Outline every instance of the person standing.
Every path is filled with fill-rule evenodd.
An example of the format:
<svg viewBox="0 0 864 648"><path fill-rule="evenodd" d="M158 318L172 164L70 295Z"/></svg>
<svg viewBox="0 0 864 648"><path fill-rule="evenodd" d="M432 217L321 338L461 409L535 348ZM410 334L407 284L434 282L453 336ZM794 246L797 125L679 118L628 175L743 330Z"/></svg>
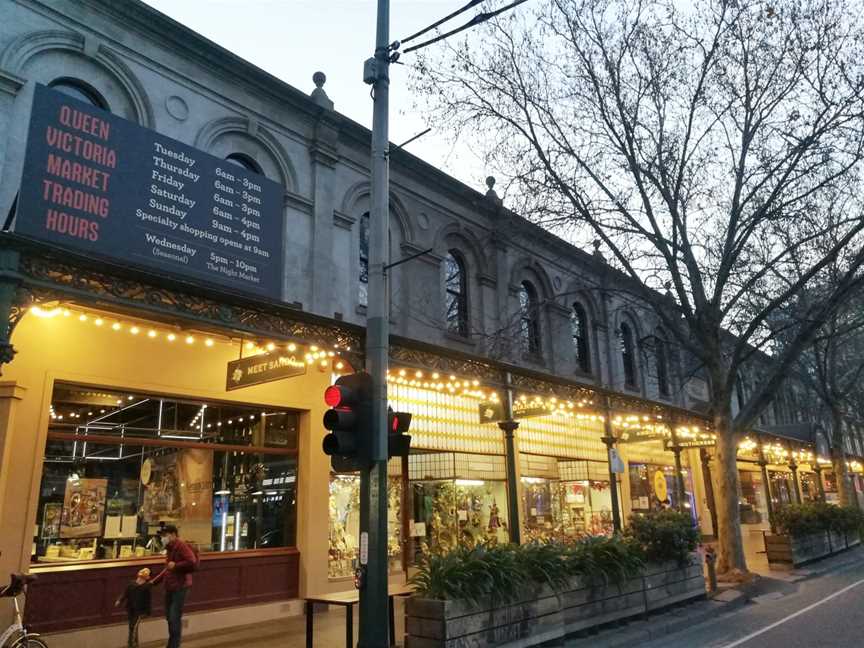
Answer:
<svg viewBox="0 0 864 648"><path fill-rule="evenodd" d="M163 544L166 548L166 562L165 569L153 580L154 584L161 581L165 584L165 611L169 637L165 648L180 648L181 644L182 620L183 609L188 592L192 584L192 573L198 566L198 556L191 546L179 537L179 532L176 526L168 523L161 531Z"/></svg>
<svg viewBox="0 0 864 648"><path fill-rule="evenodd" d="M130 583L122 595L115 603L115 608L125 604L127 611L129 628L127 648L138 648L139 644L138 631L141 620L151 614L151 589L153 584L150 580L150 569L145 567L138 571L136 580Z"/></svg>

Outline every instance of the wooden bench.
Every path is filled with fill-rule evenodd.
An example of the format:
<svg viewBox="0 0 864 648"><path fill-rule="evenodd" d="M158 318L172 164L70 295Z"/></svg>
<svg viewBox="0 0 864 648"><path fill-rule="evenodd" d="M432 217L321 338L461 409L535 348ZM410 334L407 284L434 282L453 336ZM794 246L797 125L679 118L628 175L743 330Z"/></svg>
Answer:
<svg viewBox="0 0 864 648"><path fill-rule="evenodd" d="M359 602L359 590L349 590L328 594L305 596L306 630L306 648L313 648L314 624L314 604L324 604L344 607L346 611L346 648L353 648L353 606ZM413 592L413 588L407 585L390 585L388 592L390 646L395 645L395 635L394 597L410 596Z"/></svg>

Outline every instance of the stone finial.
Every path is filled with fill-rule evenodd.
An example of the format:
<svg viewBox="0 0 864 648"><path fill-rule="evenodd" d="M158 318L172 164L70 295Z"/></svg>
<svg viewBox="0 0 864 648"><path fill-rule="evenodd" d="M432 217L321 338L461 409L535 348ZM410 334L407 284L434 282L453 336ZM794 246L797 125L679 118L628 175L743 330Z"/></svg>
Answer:
<svg viewBox="0 0 864 648"><path fill-rule="evenodd" d="M672 282L667 280L664 284L665 294L668 297L673 297L671 289L672 285Z"/></svg>
<svg viewBox="0 0 864 648"><path fill-rule="evenodd" d="M601 262L605 263L606 262L605 258L600 249L602 243L600 239L594 239L592 245L593 243L594 250L593 254L594 258Z"/></svg>
<svg viewBox="0 0 864 648"><path fill-rule="evenodd" d="M487 199L496 204L499 205L503 202L502 201L495 191L494 188L496 181L495 177L490 175L486 179L486 184L488 189L485 195Z"/></svg>
<svg viewBox="0 0 864 648"><path fill-rule="evenodd" d="M322 71L318 71L313 74L313 82L316 87L312 92L310 96L316 104L326 109L330 110L334 110L334 103L330 100L323 87L326 82L326 76Z"/></svg>

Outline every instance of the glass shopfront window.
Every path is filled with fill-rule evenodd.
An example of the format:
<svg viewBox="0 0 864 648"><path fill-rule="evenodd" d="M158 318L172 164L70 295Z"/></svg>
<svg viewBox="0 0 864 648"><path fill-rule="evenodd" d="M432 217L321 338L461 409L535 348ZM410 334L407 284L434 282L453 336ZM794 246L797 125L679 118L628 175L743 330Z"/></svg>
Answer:
<svg viewBox="0 0 864 648"><path fill-rule="evenodd" d="M507 515L507 489L504 477L504 458L500 456L445 452L412 454L409 459L411 517L408 523L414 561L424 552L439 553L449 551L459 546L471 547L481 544L509 543L509 531Z"/></svg>
<svg viewBox="0 0 864 648"><path fill-rule="evenodd" d="M182 536L204 552L283 547L296 545L296 509L298 414L278 408L197 401L71 385L57 385L53 394L32 554L34 562L61 562L142 557L162 552L157 535L162 524L176 524Z"/></svg>
<svg viewBox="0 0 864 648"><path fill-rule="evenodd" d="M799 475L802 493L802 500L808 502L815 502L820 500L820 494L818 484L818 474L811 472L806 472L800 471Z"/></svg>
<svg viewBox="0 0 864 648"><path fill-rule="evenodd" d="M506 512L506 483L501 481L466 479L434 480L412 482L411 494L414 516L411 535L416 540L415 551L423 551L424 547L433 553L447 552L459 546L472 547L481 544L505 544L509 541Z"/></svg>
<svg viewBox="0 0 864 648"><path fill-rule="evenodd" d="M768 521L768 513L763 480L760 472L741 470L739 474L739 511L742 524L760 525Z"/></svg>
<svg viewBox="0 0 864 648"><path fill-rule="evenodd" d="M329 554L328 577L333 578L345 578L353 576L359 560L360 492L360 479L358 474L333 474L330 479L329 500ZM390 572L397 572L402 570L401 515L402 483L400 477L391 475L388 479L388 556Z"/></svg>
<svg viewBox="0 0 864 648"><path fill-rule="evenodd" d="M535 477L522 477L523 528L526 541L539 540L547 540L561 537L563 533L561 486L558 480Z"/></svg>
<svg viewBox="0 0 864 648"><path fill-rule="evenodd" d="M684 480L684 501L679 503L674 466L639 463L629 463L629 472L631 507L632 511L638 513L646 513L671 508L689 510L695 521L696 513L690 470L686 468L682 469Z"/></svg>
<svg viewBox="0 0 864 648"><path fill-rule="evenodd" d="M796 502L794 491L794 484L791 472L775 471L768 471L771 489L772 503L776 508L788 505Z"/></svg>
<svg viewBox="0 0 864 648"><path fill-rule="evenodd" d="M836 475L833 471L823 471L822 475L823 475L826 501L829 503L838 504L839 502L839 494Z"/></svg>

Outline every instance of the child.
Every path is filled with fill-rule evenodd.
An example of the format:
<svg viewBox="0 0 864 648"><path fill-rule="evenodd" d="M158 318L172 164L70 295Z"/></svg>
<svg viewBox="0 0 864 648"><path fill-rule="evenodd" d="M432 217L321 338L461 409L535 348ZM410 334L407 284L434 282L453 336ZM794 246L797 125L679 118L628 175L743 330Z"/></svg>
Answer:
<svg viewBox="0 0 864 648"><path fill-rule="evenodd" d="M150 580L150 569L145 567L138 571L136 580L128 585L122 596L115 603L115 608L125 603L127 611L129 625L128 648L138 648L138 627L142 618L151 614L151 589L153 584Z"/></svg>

